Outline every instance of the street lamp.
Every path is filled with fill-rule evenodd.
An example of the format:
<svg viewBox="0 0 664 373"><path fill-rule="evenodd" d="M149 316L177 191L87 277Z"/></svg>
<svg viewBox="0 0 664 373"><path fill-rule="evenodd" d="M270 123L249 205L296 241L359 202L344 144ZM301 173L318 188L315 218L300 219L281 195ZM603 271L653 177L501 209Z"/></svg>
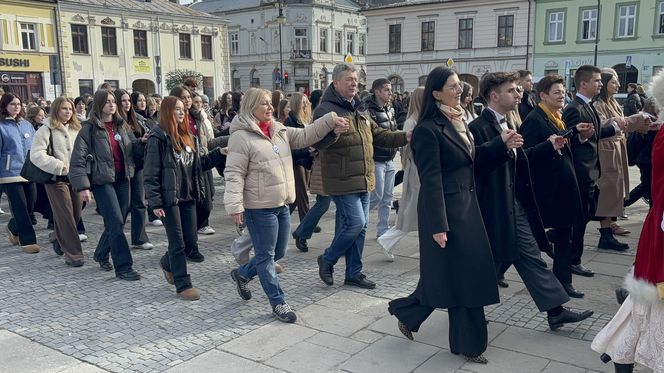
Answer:
<svg viewBox="0 0 664 373"><path fill-rule="evenodd" d="M597 0L597 9L596 26L596 30L594 48L594 66L597 66L598 60L598 46L599 41L600 19L600 13L601 13L600 9L601 3L600 5L600 0Z"/></svg>
<svg viewBox="0 0 664 373"><path fill-rule="evenodd" d="M284 74L283 65L282 42L282 27L286 22L286 17L283 15L282 0L278 0L277 3L279 12L278 16L276 20L279 26L279 50L280 72L280 82L281 90L284 91Z"/></svg>

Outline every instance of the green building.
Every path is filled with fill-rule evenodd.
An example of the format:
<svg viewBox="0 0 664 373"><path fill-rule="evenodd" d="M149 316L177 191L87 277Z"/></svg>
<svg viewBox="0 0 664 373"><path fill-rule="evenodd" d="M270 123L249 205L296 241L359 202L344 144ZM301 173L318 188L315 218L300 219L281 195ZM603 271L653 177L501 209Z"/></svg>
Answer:
<svg viewBox="0 0 664 373"><path fill-rule="evenodd" d="M599 67L613 67L619 74L623 92L628 82L647 83L652 76L664 68L664 0L567 0L535 0L534 49L533 75L537 77L555 72L568 78L568 88L573 89L572 77L579 66L586 64L593 64Z"/></svg>

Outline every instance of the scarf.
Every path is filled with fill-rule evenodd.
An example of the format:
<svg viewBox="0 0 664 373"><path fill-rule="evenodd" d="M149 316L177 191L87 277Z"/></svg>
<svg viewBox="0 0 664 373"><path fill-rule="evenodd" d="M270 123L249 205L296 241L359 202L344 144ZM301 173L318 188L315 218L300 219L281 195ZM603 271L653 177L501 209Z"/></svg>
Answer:
<svg viewBox="0 0 664 373"><path fill-rule="evenodd" d="M552 112L548 109L549 108L542 103L544 102L539 102L538 106L546 115L549 120L550 121L560 130L564 130L566 129L565 124L562 119L561 115L559 111Z"/></svg>
<svg viewBox="0 0 664 373"><path fill-rule="evenodd" d="M271 125L271 122L259 122L258 125L262 133L267 137L271 139L270 129Z"/></svg>
<svg viewBox="0 0 664 373"><path fill-rule="evenodd" d="M440 111L449 119L452 124L454 128L459 134L463 141L470 151L471 149L471 143L467 132L467 128L464 119L464 112L461 106L452 107L445 105L441 103L437 103Z"/></svg>

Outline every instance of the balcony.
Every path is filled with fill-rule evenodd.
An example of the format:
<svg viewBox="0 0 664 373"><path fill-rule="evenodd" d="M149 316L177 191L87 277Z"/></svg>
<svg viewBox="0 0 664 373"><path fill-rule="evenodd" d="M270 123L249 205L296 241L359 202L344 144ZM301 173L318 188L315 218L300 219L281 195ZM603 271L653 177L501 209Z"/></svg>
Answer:
<svg viewBox="0 0 664 373"><path fill-rule="evenodd" d="M311 60L312 58L312 51L310 50L293 50L291 53L291 60Z"/></svg>

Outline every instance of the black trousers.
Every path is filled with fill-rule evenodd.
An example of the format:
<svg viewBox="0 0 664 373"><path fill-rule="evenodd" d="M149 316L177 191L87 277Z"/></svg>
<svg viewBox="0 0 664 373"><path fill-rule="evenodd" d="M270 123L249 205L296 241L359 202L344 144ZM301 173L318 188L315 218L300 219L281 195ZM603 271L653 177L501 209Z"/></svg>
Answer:
<svg viewBox="0 0 664 373"><path fill-rule="evenodd" d="M146 232L146 214L145 193L143 181L143 169L142 169L135 172L134 177L130 179L130 207L128 212L131 214L131 245L140 245L150 241Z"/></svg>
<svg viewBox="0 0 664 373"><path fill-rule="evenodd" d="M177 293L192 287L191 280L187 270L186 250L197 249L196 207L193 201L181 202L175 206L164 207L165 216L162 219L167 234L168 242L168 252L161 257L160 264L164 270L173 274Z"/></svg>
<svg viewBox="0 0 664 373"><path fill-rule="evenodd" d="M651 190L652 174L652 165L640 163L636 165L638 166L640 173L640 184L630 191L629 195L625 203L625 206L630 206L641 198L643 197L650 201L650 206L652 206Z"/></svg>
<svg viewBox="0 0 664 373"><path fill-rule="evenodd" d="M449 324L449 339L450 351L455 354L461 354L470 357L475 357L481 354L486 350L488 343L488 335L485 316L483 307L474 308L458 307L453 307L448 309ZM419 299L412 295L408 297L396 299L389 303L388 311L408 327L411 331L417 332L424 321L428 318L435 308L420 303Z"/></svg>
<svg viewBox="0 0 664 373"><path fill-rule="evenodd" d="M9 221L8 228L13 235L17 235L21 246L36 244L36 235L31 221L32 207L34 203L36 192L35 184L30 182L17 182L4 184L4 190L7 196L12 217Z"/></svg>
<svg viewBox="0 0 664 373"><path fill-rule="evenodd" d="M579 183L579 188L582 205L583 213L584 214L582 222L573 227L571 241L571 264L576 265L580 264L584 245L584 237L586 230L587 223L594 217L596 209L599 192L595 183L585 184ZM571 280L566 283L571 283Z"/></svg>

